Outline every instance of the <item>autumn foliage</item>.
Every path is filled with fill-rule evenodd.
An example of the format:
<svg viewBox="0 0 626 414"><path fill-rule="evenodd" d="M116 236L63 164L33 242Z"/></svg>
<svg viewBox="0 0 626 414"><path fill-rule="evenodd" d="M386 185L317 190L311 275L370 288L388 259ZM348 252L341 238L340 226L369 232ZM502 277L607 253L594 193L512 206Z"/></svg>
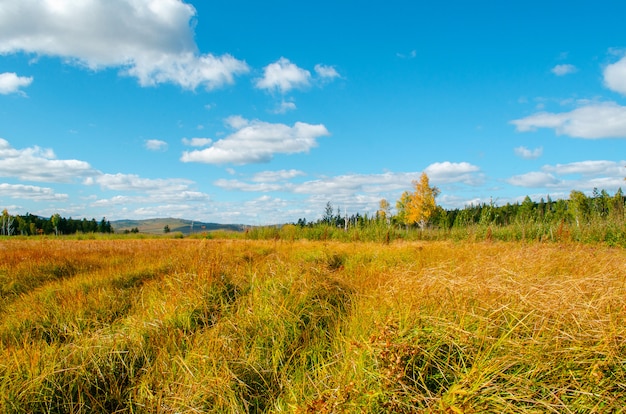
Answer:
<svg viewBox="0 0 626 414"><path fill-rule="evenodd" d="M439 194L439 189L436 187L430 187L429 178L426 173L422 173L419 181L413 181L414 192L407 191L402 194L397 204L398 214L405 225L410 225L417 224L420 228L424 228L437 209L436 198Z"/></svg>

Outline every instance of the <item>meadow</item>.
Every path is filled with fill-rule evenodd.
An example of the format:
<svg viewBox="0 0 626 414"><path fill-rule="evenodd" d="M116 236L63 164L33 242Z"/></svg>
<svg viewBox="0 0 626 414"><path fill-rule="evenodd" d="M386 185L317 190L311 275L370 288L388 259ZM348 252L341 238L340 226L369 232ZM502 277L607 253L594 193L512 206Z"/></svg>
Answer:
<svg viewBox="0 0 626 414"><path fill-rule="evenodd" d="M623 248L570 242L505 242L490 238L474 241L434 240L366 242L314 241L280 238L270 240L185 238L11 238L0 240L0 413L226 413L271 412L320 413L358 412L525 413L596 413L622 412L626 406L626 254Z"/></svg>

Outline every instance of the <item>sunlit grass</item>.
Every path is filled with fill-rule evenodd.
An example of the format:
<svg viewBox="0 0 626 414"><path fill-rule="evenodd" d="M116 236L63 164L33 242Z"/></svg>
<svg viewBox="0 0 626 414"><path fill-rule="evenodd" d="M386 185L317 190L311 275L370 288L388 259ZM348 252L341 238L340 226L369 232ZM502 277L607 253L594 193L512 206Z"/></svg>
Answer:
<svg viewBox="0 0 626 414"><path fill-rule="evenodd" d="M285 240L284 236L267 241L206 239L5 240L0 253L0 412L16 413L39 412L172 412L374 412L620 412L626 404L626 255L623 249L570 243L464 242L441 241L377 243Z"/></svg>

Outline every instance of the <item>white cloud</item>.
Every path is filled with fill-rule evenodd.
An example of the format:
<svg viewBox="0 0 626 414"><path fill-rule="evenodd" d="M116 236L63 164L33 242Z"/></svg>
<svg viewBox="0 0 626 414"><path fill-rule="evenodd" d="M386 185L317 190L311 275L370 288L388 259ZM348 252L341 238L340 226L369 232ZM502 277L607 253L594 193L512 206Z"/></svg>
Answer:
<svg viewBox="0 0 626 414"><path fill-rule="evenodd" d="M414 59L417 55L417 54L416 50L411 50L409 54L399 53L401 52L396 53L396 56L402 59L407 59L405 58Z"/></svg>
<svg viewBox="0 0 626 414"><path fill-rule="evenodd" d="M153 86L163 83L175 83L186 89L194 90L200 85L204 86L208 91L228 84L233 84L235 75L247 73L249 69L245 63L236 59L229 55L224 55L220 57L216 57L210 54L199 56L193 53L183 53L176 55L155 56L144 58L145 62L138 62L124 73L137 77L141 86Z"/></svg>
<svg viewBox="0 0 626 414"><path fill-rule="evenodd" d="M145 146L148 150L155 151L163 151L167 150L168 145L167 142L160 140L155 139L145 140Z"/></svg>
<svg viewBox="0 0 626 414"><path fill-rule="evenodd" d="M209 196L205 193L194 191L182 191L178 192L165 192L161 193L155 192L132 196L122 196L118 195L107 199L100 199L92 203L93 206L103 207L120 205L127 206L135 204L138 205L144 205L164 203L170 204L174 203L193 202L205 202L209 200Z"/></svg>
<svg viewBox="0 0 626 414"><path fill-rule="evenodd" d="M307 175L303 172L295 169L290 170L268 171L264 171L254 174L251 179L252 183L248 183L240 180L233 179L229 180L223 179L216 180L214 184L219 187L224 189L251 192L293 191L294 187L292 183L286 181L297 177Z"/></svg>
<svg viewBox="0 0 626 414"><path fill-rule="evenodd" d="M197 203L186 204L188 203L173 202L169 204L145 205L143 201L135 205L130 206L123 209L123 215L119 218L124 218L145 219L159 217L171 217L189 219L194 219L198 214L199 209ZM208 214L205 210L202 214ZM232 222L230 221L222 221L225 222ZM213 213L211 216L214 217Z"/></svg>
<svg viewBox="0 0 626 414"><path fill-rule="evenodd" d="M429 177L431 183L447 184L448 183L461 183L469 185L479 185L483 180L482 174L479 173L480 169L479 167L466 162L454 163L446 161L447 162L439 162L429 165L424 171Z"/></svg>
<svg viewBox="0 0 626 414"><path fill-rule="evenodd" d="M507 182L512 185L516 186L532 188L539 188L543 187L548 188L553 187L557 187L563 182L551 174L544 172L530 172L528 173L514 176L508 179Z"/></svg>
<svg viewBox="0 0 626 414"><path fill-rule="evenodd" d="M278 91L283 94L288 92L293 89L305 89L311 85L311 81L315 80L319 84L323 84L331 81L341 76L333 66L317 64L313 67L317 76L314 80L310 71L299 67L286 58L282 57L277 61L270 64L265 67L263 77L257 80L256 87L270 91ZM276 113L282 113L296 108L294 102L283 102L281 106L276 111Z"/></svg>
<svg viewBox="0 0 626 414"><path fill-rule="evenodd" d="M143 178L137 175L117 173L119 174L102 174L94 179L90 180L85 184L98 184L104 190L126 192L125 196L118 194L108 198L100 198L90 203L91 207L106 209L107 217L111 215L111 211L120 218L149 217L176 217L193 218L210 199L209 195L192 189L193 182L188 180L172 178L164 179L155 179Z"/></svg>
<svg viewBox="0 0 626 414"><path fill-rule="evenodd" d="M133 197L117 195L108 199L99 199L90 204L93 206L106 207L120 205L128 205L136 201Z"/></svg>
<svg viewBox="0 0 626 414"><path fill-rule="evenodd" d="M352 194L357 192L378 194L384 192L410 188L412 180L418 180L420 173L393 173L389 172L380 174L349 174L332 177L326 177L302 183L294 187L293 191L297 193L326 195L328 197L334 197L343 194Z"/></svg>
<svg viewBox="0 0 626 414"><path fill-rule="evenodd" d="M521 146L514 148L514 150L515 154L520 157L526 159L535 159L540 157L543 153L543 148L541 147L536 148L531 150L523 146Z"/></svg>
<svg viewBox="0 0 626 414"><path fill-rule="evenodd" d="M164 83L173 83L187 89L194 89L200 86L210 89L233 83L235 76L249 71L247 64L229 55L215 56L211 54L199 54L194 40L193 21L197 13L192 6L179 0L83 0L79 2L71 0L2 0L0 10L0 54L17 53L21 52L60 57L68 62L84 66L94 70L109 67L118 67L123 74L136 77L143 87Z"/></svg>
<svg viewBox="0 0 626 414"><path fill-rule="evenodd" d="M278 90L283 94L295 88L304 88L310 86L311 73L307 70L303 69L292 63L288 59L281 57L278 61L270 64L264 68L264 74L263 78L259 79L256 84L257 88L271 90Z"/></svg>
<svg viewBox="0 0 626 414"><path fill-rule="evenodd" d="M8 141L0 138L0 176L18 178L26 181L49 182L71 182L78 178L90 177L99 174L86 162L72 159L66 160L58 160L51 149L42 149L37 146L23 149L18 149L12 148Z"/></svg>
<svg viewBox="0 0 626 414"><path fill-rule="evenodd" d="M213 141L209 138L203 138L195 137L190 139L186 138L182 139L183 144L187 146L198 147L202 147L210 145Z"/></svg>
<svg viewBox="0 0 626 414"><path fill-rule="evenodd" d="M329 66L320 64L316 64L314 68L315 71L319 77L323 79L327 79L331 80L340 76L339 74L333 66Z"/></svg>
<svg viewBox="0 0 626 414"><path fill-rule="evenodd" d="M401 191L410 189L413 181L419 180L422 172L413 172L399 173L389 172L378 174L348 174L331 177L324 177L299 183L285 182L290 179L305 174L297 170L281 170L283 171L259 173L252 178L253 183L249 183L239 180L219 180L215 182L216 186L227 189L245 191L280 191L300 194L321 195L334 198L341 195L350 196L358 193L377 194ZM482 181L482 176L478 167L465 162L461 163L442 162L432 164L425 169L433 185L457 184L476 185Z"/></svg>
<svg viewBox="0 0 626 414"><path fill-rule="evenodd" d="M626 55L618 61L612 64L606 66L603 72L605 86L610 89L621 94L626 95Z"/></svg>
<svg viewBox="0 0 626 414"><path fill-rule="evenodd" d="M551 70L551 72L557 76L563 76L569 74L575 73L578 69L574 65L568 64L561 64L554 66Z"/></svg>
<svg viewBox="0 0 626 414"><path fill-rule="evenodd" d="M35 201L64 201L68 199L68 194L56 194L53 189L49 188L27 185L16 184L0 183L0 196L23 199L27 199Z"/></svg>
<svg viewBox="0 0 626 414"><path fill-rule="evenodd" d="M295 169L290 169L292 170L266 171L257 173L253 176L252 181L257 182L272 182L283 181L291 179L300 176L307 175L303 172Z"/></svg>
<svg viewBox="0 0 626 414"><path fill-rule="evenodd" d="M547 165L543 167L543 170L553 172L560 175L573 174L579 174L587 176L608 175L624 175L626 170L623 166L624 162L619 164L612 161L599 160L597 161L588 161L576 162L565 164L558 164L554 166Z"/></svg>
<svg viewBox="0 0 626 414"><path fill-rule="evenodd" d="M239 115L234 115L225 119L225 124L232 129L241 129L249 125L250 122L246 119Z"/></svg>
<svg viewBox="0 0 626 414"><path fill-rule="evenodd" d="M269 162L276 153L289 154L307 152L317 145L317 138L324 136L329 136L329 132L323 124L314 125L300 122L296 122L293 127L283 124L274 124L255 120L249 121L239 116L227 118L226 123L236 131L224 138L215 142L211 147L202 150L186 151L182 153L181 162L198 162L212 164L222 164L226 163L243 164Z"/></svg>
<svg viewBox="0 0 626 414"><path fill-rule="evenodd" d="M444 193L438 198L438 202L442 205L447 206L446 208L457 209L462 209L467 206L474 205L474 206L492 202L492 198L483 199L479 197L467 198L459 196L452 194Z"/></svg>
<svg viewBox="0 0 626 414"><path fill-rule="evenodd" d="M283 114L289 111L295 110L297 105L293 102L288 102L283 100L272 112L276 114Z"/></svg>
<svg viewBox="0 0 626 414"><path fill-rule="evenodd" d="M161 193L168 193L189 191L189 187L192 181L183 179L155 179L143 178L134 174L126 174L119 173L115 174L102 174L98 176L93 180L88 182L89 184L94 182L98 184L104 189L108 190L129 191L158 192Z"/></svg>
<svg viewBox="0 0 626 414"><path fill-rule="evenodd" d="M0 73L0 94L6 95L14 93L19 93L23 94L21 88L29 86L32 83L33 79L32 77L23 77L19 76L15 73L11 72L5 73Z"/></svg>
<svg viewBox="0 0 626 414"><path fill-rule="evenodd" d="M536 171L512 177L507 180L508 183L517 186L531 188L537 188L558 189L566 192L575 189L589 191L595 187L613 191L623 185L623 177L626 176L626 161L615 162L603 160L593 160L565 164L547 165L543 166L540 171Z"/></svg>
<svg viewBox="0 0 626 414"><path fill-rule="evenodd" d="M271 192L286 191L292 185L285 183L274 183L270 182L262 183L250 183L234 179L229 180L223 179L218 179L213 183L218 187L231 191L258 192Z"/></svg>
<svg viewBox="0 0 626 414"><path fill-rule="evenodd" d="M540 112L521 119L511 121L519 132L535 131L539 128L552 128L559 135L590 139L611 138L626 138L626 107L618 105L614 102L607 102L603 103L592 103L565 113L558 113Z"/></svg>

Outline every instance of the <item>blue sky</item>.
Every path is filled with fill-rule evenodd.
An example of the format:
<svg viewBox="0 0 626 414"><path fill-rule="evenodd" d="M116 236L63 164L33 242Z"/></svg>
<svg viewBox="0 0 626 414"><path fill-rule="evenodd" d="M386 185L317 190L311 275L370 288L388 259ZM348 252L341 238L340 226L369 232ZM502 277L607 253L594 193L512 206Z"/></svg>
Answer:
<svg viewBox="0 0 626 414"><path fill-rule="evenodd" d="M619 1L408 2L295 1L63 0L0 0L0 204L11 213L111 219L173 217L224 223L264 224L320 218L328 201L348 214L374 212L383 197L393 204L424 170L441 192L438 202L447 209L494 200L499 205L530 198L567 198L573 188L590 193L594 187L614 193L624 182L626 167L626 3Z"/></svg>

